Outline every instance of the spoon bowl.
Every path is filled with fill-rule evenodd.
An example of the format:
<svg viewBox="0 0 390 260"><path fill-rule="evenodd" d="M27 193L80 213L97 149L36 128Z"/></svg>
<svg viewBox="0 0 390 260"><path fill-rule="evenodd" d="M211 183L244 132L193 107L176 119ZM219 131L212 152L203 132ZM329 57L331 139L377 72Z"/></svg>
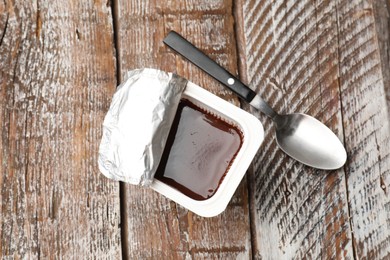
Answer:
<svg viewBox="0 0 390 260"><path fill-rule="evenodd" d="M265 114L274 121L276 132L276 139L279 146L284 152L293 158L311 167L328 170L337 169L343 166L346 161L347 157L345 149L339 139L331 130L318 120L308 115L298 113L283 115L277 113L256 93L198 49L176 32L171 31L164 40L164 43L186 58L227 87L251 105Z"/></svg>
<svg viewBox="0 0 390 260"><path fill-rule="evenodd" d="M337 169L343 166L347 158L346 152L342 144L336 135L327 127L315 118L305 114L297 113L284 115L278 115L274 121L276 125L276 140L278 145L284 152L298 161L315 168L330 170L333 169Z"/></svg>

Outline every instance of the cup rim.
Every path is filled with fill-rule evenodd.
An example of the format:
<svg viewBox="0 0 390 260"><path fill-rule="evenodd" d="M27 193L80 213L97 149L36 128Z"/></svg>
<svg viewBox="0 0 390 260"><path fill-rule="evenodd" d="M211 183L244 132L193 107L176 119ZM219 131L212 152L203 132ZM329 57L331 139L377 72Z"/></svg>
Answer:
<svg viewBox="0 0 390 260"><path fill-rule="evenodd" d="M182 98L199 103L204 106L237 125L242 132L243 136L242 144L238 152L215 193L210 198L203 200L196 200L184 194L173 187L159 180L154 179L151 185L152 189L181 205L191 211L203 217L212 217L217 215L224 211L235 192L245 174L264 139L264 131L263 126L259 120L254 116L246 111L234 105L189 81L183 93Z"/></svg>

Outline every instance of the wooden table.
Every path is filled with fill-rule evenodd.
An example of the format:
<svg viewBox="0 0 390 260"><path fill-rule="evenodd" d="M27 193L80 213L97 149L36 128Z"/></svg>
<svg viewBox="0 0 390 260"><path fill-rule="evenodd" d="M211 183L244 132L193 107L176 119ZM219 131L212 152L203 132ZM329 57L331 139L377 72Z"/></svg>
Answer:
<svg viewBox="0 0 390 260"><path fill-rule="evenodd" d="M271 1L218 0L154 1L134 0L38 1L2 0L0 4L0 160L1 236L0 259L62 258L67 259L108 258L149 259L303 259L390 259L390 139L389 0L365 1L350 0L310 1L281 0ZM116 87L129 69L152 67L179 74L225 99L252 112L264 124L266 136L256 158L225 212L214 218L199 217L151 190L112 181L100 174L97 165L98 148L102 132L102 122ZM179 32L257 91L280 112L303 112L315 116L332 129L344 143L348 153L348 161L342 169L335 171L320 171L305 166L288 157L277 148L270 121L238 100L235 96L198 69L164 46L162 40L171 29ZM274 87L268 82L276 82L280 87Z"/></svg>

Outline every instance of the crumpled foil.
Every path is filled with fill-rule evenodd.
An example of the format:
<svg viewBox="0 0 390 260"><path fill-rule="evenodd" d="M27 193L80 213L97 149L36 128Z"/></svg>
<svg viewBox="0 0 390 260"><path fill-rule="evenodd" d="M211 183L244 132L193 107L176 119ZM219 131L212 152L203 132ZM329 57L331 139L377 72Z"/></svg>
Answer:
<svg viewBox="0 0 390 260"><path fill-rule="evenodd" d="M129 71L127 75L127 80L118 87L114 95L109 109L104 120L103 127L103 134L99 149L99 157L98 162L100 171L107 177L116 180L138 185L148 186L152 181L160 161L177 108L182 94L187 84L187 80L171 73L153 69L140 69Z"/></svg>

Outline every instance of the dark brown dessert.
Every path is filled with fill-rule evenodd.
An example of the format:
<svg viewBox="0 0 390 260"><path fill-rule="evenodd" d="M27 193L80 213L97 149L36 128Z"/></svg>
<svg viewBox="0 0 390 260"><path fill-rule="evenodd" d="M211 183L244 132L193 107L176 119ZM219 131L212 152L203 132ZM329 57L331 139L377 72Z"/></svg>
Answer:
<svg viewBox="0 0 390 260"><path fill-rule="evenodd" d="M226 173L231 165L242 144L242 136L241 132L237 127L230 124L199 107L187 100L181 100L174 120L169 135L163 155L160 164L156 173L155 178L175 188L190 197L196 200L204 200L209 198L214 195Z"/></svg>

